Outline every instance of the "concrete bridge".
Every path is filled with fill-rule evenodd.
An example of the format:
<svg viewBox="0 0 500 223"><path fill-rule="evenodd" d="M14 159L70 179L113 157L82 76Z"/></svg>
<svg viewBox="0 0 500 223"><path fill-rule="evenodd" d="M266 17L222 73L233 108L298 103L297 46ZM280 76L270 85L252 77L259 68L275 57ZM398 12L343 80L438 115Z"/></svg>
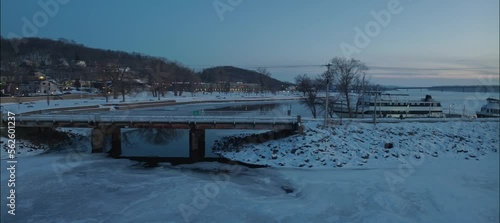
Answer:
<svg viewBox="0 0 500 223"><path fill-rule="evenodd" d="M224 116L192 116L130 115L97 115L75 114L71 115L55 114L16 116L16 127L29 127L42 129L43 128L63 127L82 128L92 128L91 137L93 153L104 152L104 146L105 138L111 137L111 148L109 152L112 157L119 157L121 154L121 128L159 128L182 129L189 129L189 152L190 160L194 162L202 160L205 156L205 129L254 129L279 131L283 130L302 133L303 129L300 116L294 117L264 117L260 116L252 117ZM7 118L4 114L2 121L7 123Z"/></svg>

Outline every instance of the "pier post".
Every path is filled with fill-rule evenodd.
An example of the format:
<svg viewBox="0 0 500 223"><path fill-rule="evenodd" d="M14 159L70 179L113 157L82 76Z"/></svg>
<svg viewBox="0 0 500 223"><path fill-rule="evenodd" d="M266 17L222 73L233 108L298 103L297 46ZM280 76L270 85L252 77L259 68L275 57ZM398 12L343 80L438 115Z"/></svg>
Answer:
<svg viewBox="0 0 500 223"><path fill-rule="evenodd" d="M103 152L104 144L104 132L99 128L93 128L91 131L91 139L92 153L101 153Z"/></svg>
<svg viewBox="0 0 500 223"><path fill-rule="evenodd" d="M297 128L298 134L303 135L304 133L304 125L303 127L301 117L299 114L297 117Z"/></svg>
<svg viewBox="0 0 500 223"><path fill-rule="evenodd" d="M189 148L190 148L189 152L189 156L191 161L194 162L202 161L205 157L205 130L203 129L199 129L192 128L189 132Z"/></svg>
<svg viewBox="0 0 500 223"><path fill-rule="evenodd" d="M121 145L121 128L117 127L115 127L112 129L111 136L111 140L112 140L111 144L111 148L109 152L109 155L114 158L118 158L120 157L122 152Z"/></svg>

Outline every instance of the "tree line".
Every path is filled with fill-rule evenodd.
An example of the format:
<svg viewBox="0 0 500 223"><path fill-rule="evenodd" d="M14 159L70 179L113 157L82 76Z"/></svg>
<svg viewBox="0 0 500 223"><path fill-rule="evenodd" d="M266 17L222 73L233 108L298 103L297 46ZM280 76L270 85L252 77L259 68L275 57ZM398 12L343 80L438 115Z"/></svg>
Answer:
<svg viewBox="0 0 500 223"><path fill-rule="evenodd" d="M317 119L318 113L325 112L326 102L326 97L321 97L322 93L326 91L327 87L338 94L329 98L328 109L328 116L332 118L334 114L334 107L339 105L340 100L346 103L347 114L351 117L359 111L359 107L367 92L371 91L378 90L380 86L373 84L366 75L368 68L361 60L335 57L326 65L327 71L315 77L311 77L305 74L299 75L295 77L296 90L302 93L302 103L310 110L313 117ZM355 94L355 98L351 97Z"/></svg>
<svg viewBox="0 0 500 223"><path fill-rule="evenodd" d="M106 50L87 47L74 41L62 38L57 40L38 38L24 38L15 42L20 43L15 50L11 45L9 39L1 37L0 68L2 75L14 76L16 87L30 79L36 71L42 72L58 82L72 81L75 87L81 87L81 80L92 80L104 83L100 88L107 99L110 94L116 99L121 95L124 101L127 94L148 89L154 97L164 97L167 91L172 91L175 96L182 96L185 91L194 94L200 87L201 82L216 84L240 81L259 84L261 94L265 91L276 91L288 84L272 78L270 72L264 69L253 71L232 67L215 67L205 69L201 72L197 72L178 62L159 57L150 56L134 52L130 53L121 51ZM214 87L209 87L208 91L213 92Z"/></svg>
<svg viewBox="0 0 500 223"><path fill-rule="evenodd" d="M55 40L38 38L25 38L15 41L21 43L15 51L9 40L1 37L1 57L0 68L3 75L13 76L17 85L30 79L34 72L42 72L58 82L73 81L78 88L81 80L90 80L102 82L103 93L107 98L108 92L116 99L120 93L124 100L126 94L148 87L155 94L164 94L168 83L177 82L199 82L199 78L194 71L178 62L172 61L165 58L149 56L139 53L131 53L120 51L105 50L86 47L73 41L64 39ZM168 84L177 95L182 95L182 92L188 90L186 86L177 86ZM140 81L146 79L145 83Z"/></svg>

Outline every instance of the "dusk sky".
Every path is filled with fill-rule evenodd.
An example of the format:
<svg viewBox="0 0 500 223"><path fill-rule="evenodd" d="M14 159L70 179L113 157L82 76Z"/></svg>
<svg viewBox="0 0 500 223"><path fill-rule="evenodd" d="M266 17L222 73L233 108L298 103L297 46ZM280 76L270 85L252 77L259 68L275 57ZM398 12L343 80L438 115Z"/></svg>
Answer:
<svg viewBox="0 0 500 223"><path fill-rule="evenodd" d="M337 0L276 0L272 1L258 0L105 0L1 0L1 33L3 37L22 36L32 36L56 39L63 38L70 39L89 47L136 52L162 57L179 62L198 71L211 66L228 65L251 69L267 66L274 78L291 82L298 74L318 75L327 69L319 65L325 64L333 57L353 57L366 63L369 68L368 74L377 84L408 86L499 84L499 0L375 0L359 1ZM57 2L58 9L50 6L48 12L43 5L44 2ZM372 11L380 16L372 15Z"/></svg>

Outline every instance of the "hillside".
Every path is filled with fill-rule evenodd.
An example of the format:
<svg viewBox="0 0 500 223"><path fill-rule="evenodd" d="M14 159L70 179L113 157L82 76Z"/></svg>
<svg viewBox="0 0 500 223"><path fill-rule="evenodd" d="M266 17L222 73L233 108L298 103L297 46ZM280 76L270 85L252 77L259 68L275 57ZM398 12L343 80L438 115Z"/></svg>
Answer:
<svg viewBox="0 0 500 223"><path fill-rule="evenodd" d="M280 81L271 77L271 76L264 75L256 71L249 70L231 66L218 66L214 67L205 69L200 73L200 77L203 82L214 82L212 83L221 82L238 82L258 84L263 84L265 89L273 91L276 90L280 90L285 87L289 87L290 83Z"/></svg>
<svg viewBox="0 0 500 223"><path fill-rule="evenodd" d="M73 82L80 79L87 80L113 81L121 78L117 77L125 68L129 68L125 77L131 79L142 79L145 84L163 89L173 82L208 83L217 83L240 82L257 84L260 89L272 91L280 90L291 84L283 82L266 75L261 74L255 71L229 66L221 66L209 68L197 73L183 65L163 58L150 56L139 53L132 53L86 47L71 40L63 39L56 40L37 38L25 38L17 40L8 39L1 37L0 68L3 76L10 76L8 80L16 86L32 77L35 72L40 72L61 83L66 82ZM194 90L194 85L177 87L191 89L177 89L189 91Z"/></svg>
<svg viewBox="0 0 500 223"><path fill-rule="evenodd" d="M56 40L37 38L25 38L18 40L8 39L1 37L1 60L0 67L2 75L15 76L17 80L21 81L26 76L32 76L34 72L41 72L60 82L69 80L73 80L81 78L85 80L106 79L113 79L104 77L109 75L104 74L106 71L123 69L129 67L127 75L137 78L161 79L167 81L188 81L196 76L192 70L176 62L170 61L164 58L150 56L139 53L130 53L126 52L92 48L77 43L71 40L63 39Z"/></svg>

